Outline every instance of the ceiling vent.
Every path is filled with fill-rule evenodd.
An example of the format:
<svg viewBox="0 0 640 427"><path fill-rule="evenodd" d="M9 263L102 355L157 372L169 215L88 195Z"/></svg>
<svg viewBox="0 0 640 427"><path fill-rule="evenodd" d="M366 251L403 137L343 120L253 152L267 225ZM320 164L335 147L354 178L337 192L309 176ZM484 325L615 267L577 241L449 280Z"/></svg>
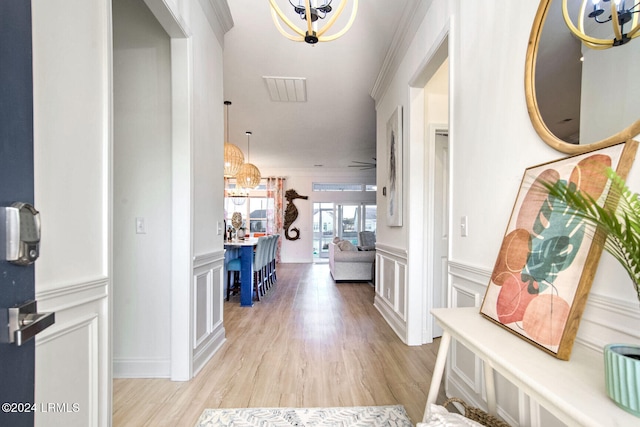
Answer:
<svg viewBox="0 0 640 427"><path fill-rule="evenodd" d="M306 78L294 77L279 77L263 76L269 94L272 101L283 102L307 102L306 83Z"/></svg>

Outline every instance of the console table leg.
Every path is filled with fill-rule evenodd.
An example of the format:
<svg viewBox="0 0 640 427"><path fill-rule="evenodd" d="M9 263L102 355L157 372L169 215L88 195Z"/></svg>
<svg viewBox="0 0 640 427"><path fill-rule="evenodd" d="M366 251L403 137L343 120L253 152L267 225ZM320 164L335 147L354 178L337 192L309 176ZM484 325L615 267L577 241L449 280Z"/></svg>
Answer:
<svg viewBox="0 0 640 427"><path fill-rule="evenodd" d="M441 338L440 344L432 378L425 408L423 419L423 421L426 421L430 404L435 404L438 396L440 386L451 341L451 334L445 330Z"/></svg>
<svg viewBox="0 0 640 427"><path fill-rule="evenodd" d="M493 368L489 362L485 361L483 362L485 381L488 411L489 414L496 416L497 414L496 396L495 389L494 377L493 372L494 372Z"/></svg>

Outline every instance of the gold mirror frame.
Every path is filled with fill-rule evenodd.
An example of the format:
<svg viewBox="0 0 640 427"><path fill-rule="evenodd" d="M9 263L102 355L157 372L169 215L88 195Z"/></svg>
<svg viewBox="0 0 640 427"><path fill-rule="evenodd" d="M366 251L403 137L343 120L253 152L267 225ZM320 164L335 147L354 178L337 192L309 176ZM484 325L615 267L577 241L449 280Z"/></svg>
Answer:
<svg viewBox="0 0 640 427"><path fill-rule="evenodd" d="M640 133L640 119L637 120L628 127L617 133L605 139L592 143L581 145L571 144L559 138L550 131L542 118L538 107L535 88L535 71L538 48L540 37L545 20L551 4L552 0L541 0L532 28L527 49L525 68L525 94L528 112L533 125L536 131L546 144L561 152L569 154L578 154L593 150L602 148L626 141L631 139Z"/></svg>

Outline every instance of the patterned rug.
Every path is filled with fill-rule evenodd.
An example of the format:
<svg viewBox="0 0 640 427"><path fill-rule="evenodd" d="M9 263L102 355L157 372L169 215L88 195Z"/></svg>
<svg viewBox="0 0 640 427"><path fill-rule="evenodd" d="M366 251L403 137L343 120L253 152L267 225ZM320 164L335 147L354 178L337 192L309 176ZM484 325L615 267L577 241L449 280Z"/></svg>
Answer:
<svg viewBox="0 0 640 427"><path fill-rule="evenodd" d="M381 427L413 427L402 405L388 406L341 407L325 408L255 408L233 409L205 409L195 427L216 427L220 426L247 427L251 426L272 427L350 427L354 426Z"/></svg>

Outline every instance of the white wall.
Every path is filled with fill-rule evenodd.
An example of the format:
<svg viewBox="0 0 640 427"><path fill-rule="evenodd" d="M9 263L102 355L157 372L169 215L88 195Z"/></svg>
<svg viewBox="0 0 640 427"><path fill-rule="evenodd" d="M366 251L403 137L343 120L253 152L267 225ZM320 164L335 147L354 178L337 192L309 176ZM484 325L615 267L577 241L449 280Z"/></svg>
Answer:
<svg viewBox="0 0 640 427"><path fill-rule="evenodd" d="M111 416L111 326L112 264L112 161L112 1L48 0L33 2L34 68L35 204L42 213L43 237L36 275L36 293L41 311L56 311L56 324L37 337L36 399L40 402L79 402L83 411L72 414L36 414L37 425L109 425ZM168 235L157 234L168 225L167 199L167 144L162 131L158 147L137 145L125 148L143 148L144 153L131 152L129 159L140 163L126 172L155 173L153 186L133 186L136 193L126 195L142 203L126 215L145 216L149 240L158 237L154 258L137 256L136 265L129 270L144 287L124 296L127 311L122 320L121 349L148 362L161 361L154 373L166 370L167 343L171 342L171 360L178 360L177 379L188 379L202 366L224 339L221 279L223 253L222 236L217 236L217 222L222 220L222 155L223 139L222 54L224 33L233 25L226 2L203 0L144 0L171 38L171 124L158 119L158 129L171 129L171 198L174 216L180 214L180 224L171 223L171 247L181 246L166 259ZM161 290L151 286L149 262L161 270L177 258L182 269L171 268L171 304L166 293L166 277L159 281ZM155 319L157 325L145 324L156 338L150 348L143 350L138 339L147 319ZM133 86L152 82L154 76ZM132 231L130 220L122 226ZM166 311L169 305L178 315Z"/></svg>
<svg viewBox="0 0 640 427"><path fill-rule="evenodd" d="M193 87L198 89L193 91L194 132L193 137L194 221L193 248L196 256L222 250L223 245L223 235L218 233L216 221L223 222L223 204L224 184L222 167L224 128L223 69L223 49L203 13L192 13L190 17L190 25L195 34L193 38Z"/></svg>
<svg viewBox="0 0 640 427"><path fill-rule="evenodd" d="M56 323L36 337L35 398L37 402L76 402L83 409L76 413L35 413L35 423L39 426L108 426L111 418L111 377L109 296L110 292L110 205L111 91L110 79L111 57L111 9L109 0L87 2L83 0L36 0L32 2L33 14L35 205L41 213L42 225L41 255L36 265L36 295L40 312L56 312Z"/></svg>
<svg viewBox="0 0 640 427"><path fill-rule="evenodd" d="M326 168L305 169L301 168L288 168L290 169L267 170L261 171L263 176L281 176L286 178L284 190L295 189L300 195L307 196L309 200L297 199L293 202L300 214L292 226L300 229L300 239L293 241L287 240L282 232L281 263L310 263L314 261L313 256L313 204L322 202L345 203L359 203L363 202L376 203L375 193L355 194L348 192L312 192L312 186L314 182L323 183L356 183L374 185L375 181L374 170L366 170L362 171L357 168L353 170ZM286 209L287 201L285 200L283 209Z"/></svg>
<svg viewBox="0 0 640 427"><path fill-rule="evenodd" d="M546 146L533 129L527 112L524 94L524 65L529 33L539 2L535 0L512 2L463 2L455 0L434 0L425 16L385 91L376 99L378 158L383 158L386 151L386 121L398 104L405 107L405 142L411 126L406 120L411 114L407 109L411 104L409 85L417 72L424 67L424 61L442 31L449 31L450 89L450 143L452 159L451 182L451 232L449 265L451 306L480 305L510 215L524 169L530 166L567 156ZM578 341L595 349L610 341L640 341L636 328L627 327L638 323L638 303L629 279L621 268L605 253L600 264L578 334ZM447 385L449 392L482 406L482 396L473 390L481 390L481 384L473 381L480 377L473 356L460 350L457 354L468 363L457 369L466 369L467 377L451 375ZM378 217L378 244L403 251L409 247L407 232L413 224L398 228L386 227L384 214ZM499 380L499 404L515 426L518 422L518 411L529 411L518 406L519 393ZM629 186L637 192L640 187L640 168L635 166L628 177ZM468 216L469 237L461 237L458 224L462 216ZM423 284L410 281L406 282L408 298L421 291ZM384 162L378 162L378 185L382 187L386 174ZM404 170L404 177L419 175L424 171ZM384 211L384 198L378 196L378 210ZM405 151L405 164L412 147Z"/></svg>
<svg viewBox="0 0 640 427"><path fill-rule="evenodd" d="M113 342L114 376L168 377L170 372L170 331L171 288L171 50L169 37L142 0L113 0L113 16L114 146L113 171L114 177L114 203ZM145 233L139 234L136 229L136 217L144 220Z"/></svg>

